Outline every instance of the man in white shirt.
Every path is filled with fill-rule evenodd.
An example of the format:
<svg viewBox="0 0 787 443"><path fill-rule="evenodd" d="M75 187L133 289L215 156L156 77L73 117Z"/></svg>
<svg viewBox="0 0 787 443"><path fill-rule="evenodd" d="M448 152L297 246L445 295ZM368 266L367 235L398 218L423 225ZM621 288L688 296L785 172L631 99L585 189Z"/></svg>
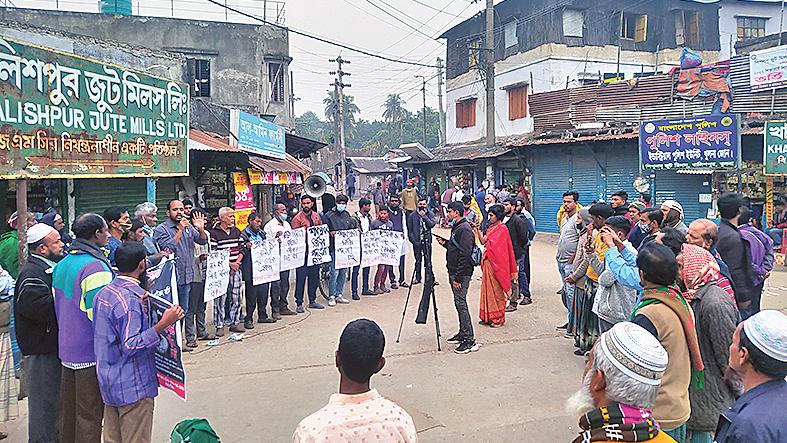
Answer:
<svg viewBox="0 0 787 443"><path fill-rule="evenodd" d="M358 289L358 285L359 271L362 275L362 288L361 295L367 296L376 295L369 288L369 279L370 267L366 267L361 270L360 265L354 267L351 274L352 296L353 300L360 300ZM371 207L371 200L362 197L359 201L359 211L353 216L362 233L368 232L373 219L370 213Z"/></svg>
<svg viewBox="0 0 787 443"><path fill-rule="evenodd" d="M279 280L271 283L270 293L271 297L271 301L272 319L280 320L282 316L296 315L296 313L290 310L287 305L287 298L289 290L289 270L280 271L280 276ZM287 207L282 203L276 203L275 210L272 219L266 223L263 228L266 238L277 238L281 242L283 234L292 230L290 225L287 220Z"/></svg>
<svg viewBox="0 0 787 443"><path fill-rule="evenodd" d="M293 434L293 443L353 441L378 441L411 443L417 441L416 430L411 416L397 404L380 396L376 389L370 389L370 378L384 368L385 362L383 355L385 340L383 332L375 322L365 319L358 319L347 324L342 333L335 357L335 362L340 374L339 394L333 394L326 406L302 420Z"/></svg>

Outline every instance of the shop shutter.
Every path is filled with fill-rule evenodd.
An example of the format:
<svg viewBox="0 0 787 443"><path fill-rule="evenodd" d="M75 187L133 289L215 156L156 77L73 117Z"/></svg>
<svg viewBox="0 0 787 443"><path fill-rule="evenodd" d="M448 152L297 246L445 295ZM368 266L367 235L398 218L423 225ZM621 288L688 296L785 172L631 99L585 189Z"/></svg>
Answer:
<svg viewBox="0 0 787 443"><path fill-rule="evenodd" d="M710 176L705 175L685 174L679 174L673 171L656 171L655 188L656 192L655 199L656 205L660 205L664 201L670 199L678 201L682 206L684 210L684 220L687 225L693 220L706 217L708 208L710 208L710 203L699 203L699 193L710 193ZM709 183L705 186L703 183Z"/></svg>
<svg viewBox="0 0 787 443"><path fill-rule="evenodd" d="M639 194L634 188L633 183L635 179L639 174L639 164L638 153L635 145L627 145L623 147L610 147L607 149L606 162L606 186L605 199L608 200L612 194L618 191L623 190L627 192L629 196L629 202L635 201L639 198Z"/></svg>
<svg viewBox="0 0 787 443"><path fill-rule="evenodd" d="M115 206L127 209L132 217L135 207L140 203L146 201L147 192L146 187L146 178L128 178L124 179L75 179L75 197L77 214L92 212L102 214L105 209Z"/></svg>
<svg viewBox="0 0 787 443"><path fill-rule="evenodd" d="M556 215L562 203L562 193L569 189L569 157L567 153L560 151L552 151L550 152L542 152L534 155L534 165L532 173L532 198L533 214L536 220L537 231L555 233L559 231L556 221Z"/></svg>
<svg viewBox="0 0 787 443"><path fill-rule="evenodd" d="M160 222L166 219L166 209L169 202L174 199L178 198L176 190L176 185L180 180L180 178L168 177L157 179L156 190L156 203L158 210L157 215Z"/></svg>
<svg viewBox="0 0 787 443"><path fill-rule="evenodd" d="M605 197L598 195L602 192L603 186L601 183L601 170L595 157L601 157L600 161L603 161L604 153L594 153L589 150L579 150L573 152L572 159L572 169L573 185L572 189L579 193L579 201L584 206L588 206L594 200L599 200Z"/></svg>

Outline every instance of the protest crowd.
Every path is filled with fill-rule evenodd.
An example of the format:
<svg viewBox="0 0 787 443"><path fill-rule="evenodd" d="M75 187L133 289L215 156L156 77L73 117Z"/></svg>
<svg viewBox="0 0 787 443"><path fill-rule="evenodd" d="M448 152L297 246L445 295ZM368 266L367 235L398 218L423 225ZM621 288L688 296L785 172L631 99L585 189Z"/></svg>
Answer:
<svg viewBox="0 0 787 443"><path fill-rule="evenodd" d="M350 215L348 195L338 194L332 207L319 207L316 197L304 194L294 217L283 202L276 202L272 219L253 211L238 229L233 208L221 208L214 220L188 200L169 201L165 220L159 224L154 203L78 215L68 232L59 214L7 220L11 228L26 223L29 258L19 270L15 236L0 241L0 315L8 319L0 328L0 422L14 417L18 393L14 373L21 368L23 393L28 397L29 442L145 442L151 439L154 405L160 384L178 385L177 374L162 374L157 360L186 352L282 319L387 294L411 286L451 285L460 330L448 339L458 355L479 351L468 296L471 280L480 278L479 326L503 328L507 316L532 308L530 248L537 232L525 189L462 189L455 179L442 194L433 178L423 196L410 181L392 192L379 186L358 200L358 211ZM566 191L556 218L560 231L555 258L567 320L556 328L576 346L575 354L586 358L582 388L566 402L579 418L580 433L573 442L605 441L786 443L787 422L779 405L787 405L787 315L760 308L763 286L774 267L774 233L764 233L752 225L746 203L738 194L722 195L718 201L721 222L705 219L684 221L681 203L669 199L654 207L648 194L631 203L625 191L616 192L608 201L581 206L578 192ZM384 441L417 441L413 418L370 386L370 378L385 366L383 332L373 321L362 319L348 323L341 335L336 357L341 387L324 408L304 419L295 431L294 442L361 440L361 435L384 435ZM445 272L432 270L432 240L446 249ZM208 328L208 304L213 304L212 327Z"/></svg>

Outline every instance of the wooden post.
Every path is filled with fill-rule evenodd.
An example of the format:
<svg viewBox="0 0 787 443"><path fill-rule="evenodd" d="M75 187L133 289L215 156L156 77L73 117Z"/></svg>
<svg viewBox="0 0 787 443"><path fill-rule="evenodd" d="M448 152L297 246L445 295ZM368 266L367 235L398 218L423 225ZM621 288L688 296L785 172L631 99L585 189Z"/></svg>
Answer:
<svg viewBox="0 0 787 443"><path fill-rule="evenodd" d="M18 249L18 259L19 271L22 267L26 262L27 258L27 237L26 233L28 216L27 197L27 180L23 178L16 181L16 195L17 217Z"/></svg>

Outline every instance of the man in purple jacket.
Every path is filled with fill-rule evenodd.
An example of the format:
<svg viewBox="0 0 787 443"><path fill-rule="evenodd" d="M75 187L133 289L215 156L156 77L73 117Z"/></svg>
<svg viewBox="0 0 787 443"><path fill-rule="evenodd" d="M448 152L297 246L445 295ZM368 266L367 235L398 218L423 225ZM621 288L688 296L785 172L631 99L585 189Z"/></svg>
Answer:
<svg viewBox="0 0 787 443"><path fill-rule="evenodd" d="M104 402L104 417L103 440L107 442L134 442L146 443L151 441L153 420L154 400L158 392L158 383L155 362L155 352L160 340L158 335L183 316L183 309L177 305L170 306L154 326L149 317L151 308L147 293L141 286L140 277L146 273L146 252L141 242L130 242L122 245L116 250L115 259L119 275L108 285L99 291L94 302L94 346L97 364L96 369L101 395Z"/></svg>

